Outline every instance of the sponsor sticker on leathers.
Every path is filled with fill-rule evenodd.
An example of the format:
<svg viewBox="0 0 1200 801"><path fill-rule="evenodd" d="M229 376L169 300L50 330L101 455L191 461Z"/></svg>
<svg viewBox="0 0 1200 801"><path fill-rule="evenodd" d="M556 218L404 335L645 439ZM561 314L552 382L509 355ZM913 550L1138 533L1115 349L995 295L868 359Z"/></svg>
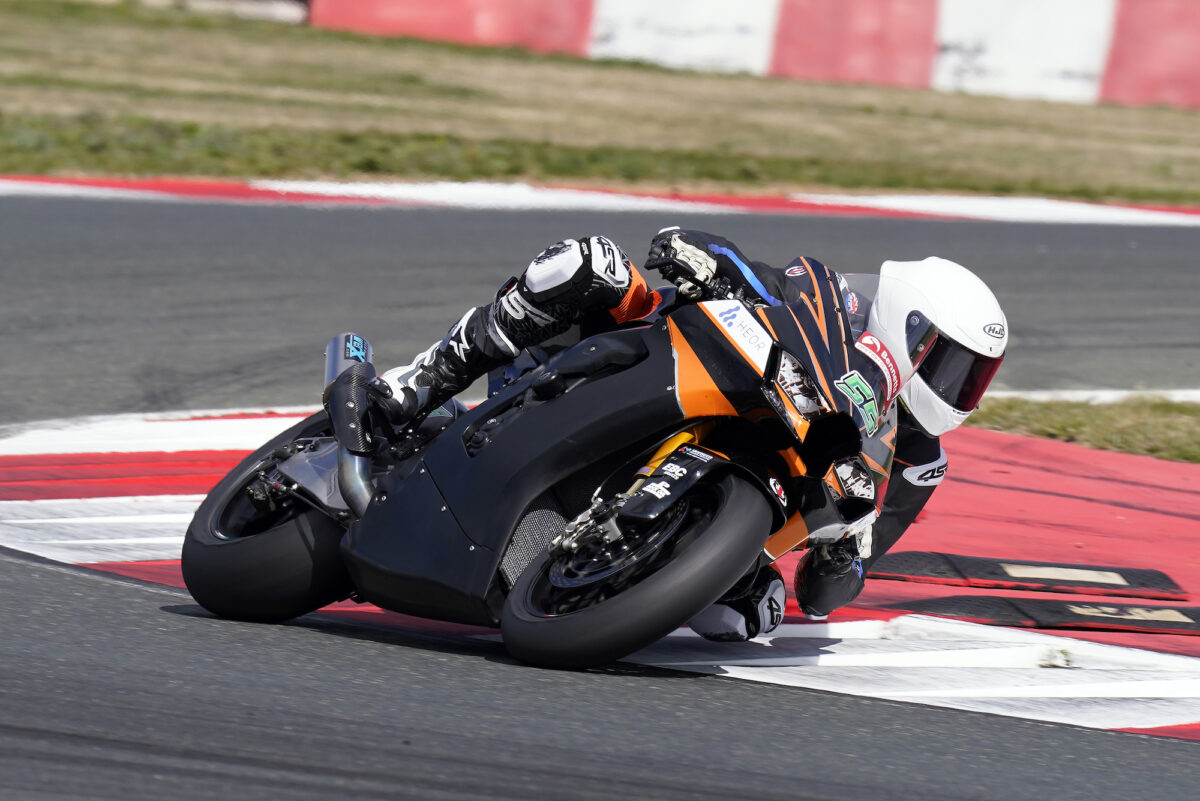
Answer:
<svg viewBox="0 0 1200 801"><path fill-rule="evenodd" d="M885 376L887 395L884 402L885 408L892 402L901 389L901 378L897 363L888 349L879 338L869 332L863 334L855 344L855 348L863 353L879 367Z"/></svg>

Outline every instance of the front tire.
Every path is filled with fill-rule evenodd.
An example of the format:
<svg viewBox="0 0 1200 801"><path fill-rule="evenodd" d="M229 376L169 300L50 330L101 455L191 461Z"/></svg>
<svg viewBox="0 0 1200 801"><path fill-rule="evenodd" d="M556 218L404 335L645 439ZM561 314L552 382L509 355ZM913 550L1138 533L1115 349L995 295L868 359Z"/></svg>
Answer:
<svg viewBox="0 0 1200 801"><path fill-rule="evenodd" d="M615 661L662 638L709 606L749 570L761 551L772 524L772 511L762 493L742 478L728 473L722 479L693 488L678 504L690 503L688 523L643 563L614 572L604 572L600 580L608 584L575 595L555 587L550 573L562 573L561 558L548 550L530 564L514 584L506 600L501 623L504 644L511 655L527 663L556 668L582 668ZM632 571L637 571L635 580L624 579Z"/></svg>
<svg viewBox="0 0 1200 801"><path fill-rule="evenodd" d="M280 622L308 613L348 596L354 589L338 550L345 528L334 519L302 503L264 516L246 500L244 490L262 468L273 463L273 452L295 440L330 434L327 414L319 412L292 427L252 453L219 482L200 505L185 536L181 565L185 584L197 603L220 617L256 622Z"/></svg>

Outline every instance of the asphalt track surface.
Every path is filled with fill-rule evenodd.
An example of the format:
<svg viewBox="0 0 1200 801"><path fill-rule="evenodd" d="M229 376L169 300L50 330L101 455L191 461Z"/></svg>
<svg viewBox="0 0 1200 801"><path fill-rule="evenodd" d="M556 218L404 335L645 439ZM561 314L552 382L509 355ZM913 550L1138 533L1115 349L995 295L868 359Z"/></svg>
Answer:
<svg viewBox="0 0 1200 801"><path fill-rule="evenodd" d="M1008 314L1013 341L995 386L1016 389L1119 388L1193 388L1200 385L1200 288L1194 255L1200 251L1200 228L1157 228L751 215L683 215L473 211L440 209L351 208L0 198L0 423L65 416L172 409L314 404L321 390L324 343L338 331L355 330L372 340L380 365L403 364L445 331L470 306L490 300L497 286L555 238L602 231L616 238L639 263L651 234L668 223L703 228L731 237L752 257L779 265L800 254L818 257L837 270L874 272L882 261L940 255L970 264L994 288Z"/></svg>
<svg viewBox="0 0 1200 801"><path fill-rule="evenodd" d="M126 799L296 798L799 799L1193 799L1200 752L1196 743L1057 726L992 716L623 666L580 673L539 670L511 663L498 645L310 618L284 627L234 623L205 617L182 591L123 582L92 573L0 554L0 589L7 609L0 621L0 795L7 799L84 798Z"/></svg>
<svg viewBox="0 0 1200 801"><path fill-rule="evenodd" d="M214 620L182 593L0 552L0 798L380 798L1193 799L1200 768L1199 744L625 666L576 673L516 666L492 643L311 616L288 626L260 626ZM1190 257L1200 243L1198 231L738 216L677 220L638 215L278 208L181 203L0 200L1 337L0 422L126 411L316 403L327 336L352 328L372 338L381 362L406 359L554 237L600 230L638 247L661 225L679 222L725 233L763 260L783 260L798 248L844 270L936 253L973 264L998 291L1017 333L1003 379L1010 387L1196 386L1196 282Z"/></svg>

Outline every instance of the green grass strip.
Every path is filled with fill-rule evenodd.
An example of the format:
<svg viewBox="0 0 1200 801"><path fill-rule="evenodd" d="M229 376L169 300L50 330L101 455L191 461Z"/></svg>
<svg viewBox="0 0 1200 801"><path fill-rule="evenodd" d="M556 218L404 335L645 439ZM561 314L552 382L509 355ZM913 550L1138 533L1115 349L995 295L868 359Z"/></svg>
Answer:
<svg viewBox="0 0 1200 801"><path fill-rule="evenodd" d="M1035 180L1023 183L1000 181L982 186L976 177L883 160L867 162L829 157L789 158L748 155L724 151L690 151L609 146L581 147L536 141L501 139L475 140L448 135L357 130L311 130L279 127L251 128L90 112L71 116L0 113L0 172L27 174L79 173L129 175L183 175L229 177L437 177L458 180L487 179L592 179L646 182L714 181L742 190L768 180L849 187L946 188L1003 194L1017 192L1081 197L1119 194L1138 196L1137 189L1050 186ZM1197 193L1181 192L1169 198L1154 192L1155 200L1197 200Z"/></svg>
<svg viewBox="0 0 1200 801"><path fill-rule="evenodd" d="M1095 404L1064 402L1034 402L1016 399L986 399L967 424L982 428L1049 438L1101 449L1131 453L1184 462L1200 462L1200 404L1178 403L1148 396L1109 404Z"/></svg>

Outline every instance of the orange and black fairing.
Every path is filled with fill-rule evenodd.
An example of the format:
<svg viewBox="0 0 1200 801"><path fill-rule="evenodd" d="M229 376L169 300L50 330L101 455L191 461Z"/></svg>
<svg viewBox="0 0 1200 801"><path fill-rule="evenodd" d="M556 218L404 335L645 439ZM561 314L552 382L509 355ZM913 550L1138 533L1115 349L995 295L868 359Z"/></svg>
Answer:
<svg viewBox="0 0 1200 801"><path fill-rule="evenodd" d="M859 459L872 472L875 485L881 488L887 477L894 448L894 418L883 370L855 345L859 333L852 328L835 275L819 262L798 258L789 268L806 276L808 290L789 303L751 309L737 300L726 299L673 309L667 318L676 361L676 395L686 417L736 416L761 424L765 432L773 429L779 444L778 452L791 476L825 477L838 460ZM812 392L806 399L791 391L799 379Z"/></svg>
<svg viewBox="0 0 1200 801"><path fill-rule="evenodd" d="M713 376L714 370L719 376L724 374L718 367L710 371L710 366L719 364L718 360L701 358L687 335L673 317L667 319L668 330L675 356L675 393L685 417L694 418L737 416L738 412ZM684 320L683 324L692 334L692 339L700 339L693 327ZM705 351L712 343L705 341L699 346Z"/></svg>
<svg viewBox="0 0 1200 801"><path fill-rule="evenodd" d="M681 307L672 312L668 319L669 332L676 357L676 393L681 407L687 416L744 416L752 418L757 411L770 411L760 391L761 374L746 358L730 358L731 349L737 350L737 345L725 337L705 308L706 303Z"/></svg>

